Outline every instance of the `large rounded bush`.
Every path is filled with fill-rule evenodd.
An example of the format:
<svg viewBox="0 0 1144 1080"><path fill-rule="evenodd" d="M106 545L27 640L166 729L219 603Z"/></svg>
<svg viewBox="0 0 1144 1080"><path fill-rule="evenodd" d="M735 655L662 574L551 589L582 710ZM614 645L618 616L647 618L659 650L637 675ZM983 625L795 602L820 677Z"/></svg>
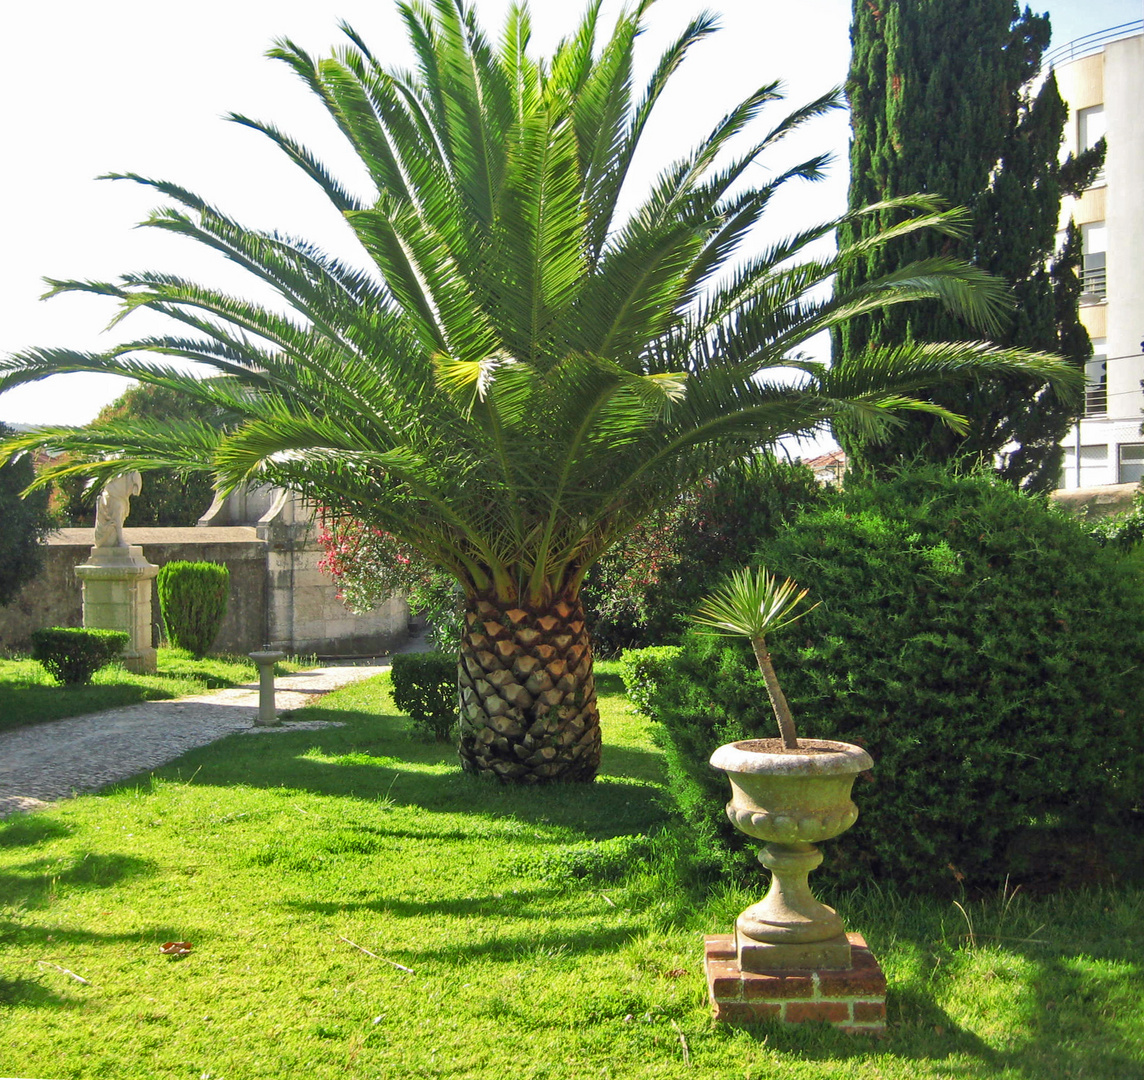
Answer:
<svg viewBox="0 0 1144 1080"><path fill-rule="evenodd" d="M1049 505L981 476L954 478L925 469L886 483L855 488L795 520L762 553L772 571L794 577L821 605L768 642L802 737L841 739L867 747L877 765L854 789L861 816L858 825L832 846L824 871L850 881L866 874L904 886L929 887L962 879L979 886L1006 876L1016 842L1035 827L1086 826L1126 809L1140 796L1144 739L1144 579L1119 555L1092 542L1081 525ZM727 780L705 763L720 742L775 733L762 681L746 644L691 634L679 659L649 693L650 711L661 722L676 803L725 857L744 842L723 820Z"/></svg>

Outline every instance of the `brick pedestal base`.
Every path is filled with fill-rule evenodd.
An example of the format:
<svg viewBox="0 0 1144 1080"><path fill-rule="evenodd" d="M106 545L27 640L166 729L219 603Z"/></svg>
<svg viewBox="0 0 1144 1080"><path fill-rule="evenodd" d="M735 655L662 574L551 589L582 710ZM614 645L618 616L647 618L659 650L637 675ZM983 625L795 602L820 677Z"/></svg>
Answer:
<svg viewBox="0 0 1144 1080"><path fill-rule="evenodd" d="M711 935L706 938L706 966L709 994L717 1021L733 1023L752 1023L772 1019L790 1023L813 1021L826 1022L848 1033L882 1034L885 1030L885 975L860 934L847 934L852 947L853 966L845 970L817 971L787 971L768 973L742 972L737 962L734 935Z"/></svg>

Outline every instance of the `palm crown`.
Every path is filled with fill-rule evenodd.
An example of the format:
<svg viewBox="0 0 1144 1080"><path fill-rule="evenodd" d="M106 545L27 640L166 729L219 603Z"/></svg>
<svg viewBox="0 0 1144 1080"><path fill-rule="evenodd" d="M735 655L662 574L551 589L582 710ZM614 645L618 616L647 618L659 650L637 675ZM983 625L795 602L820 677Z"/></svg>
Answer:
<svg viewBox="0 0 1144 1080"><path fill-rule="evenodd" d="M97 431L47 428L7 443L10 454L38 445L68 450L71 468L102 477L131 468L208 469L223 488L248 481L281 485L399 536L455 576L465 590L469 628L462 649L462 758L507 778L588 778L595 772L600 742L578 589L588 566L641 519L718 466L786 433L814 428L842 414L870 427L890 422L899 409L921 409L959 420L914 396L923 387L983 370L1021 373L1075 390L1075 372L1050 357L979 345L912 344L873 352L833 368L798 356L800 342L856 314L917 298L936 298L987 330L1006 302L999 286L970 267L935 258L838 296L820 288L847 259L914 229L961 230L965 219L922 196L898 201L915 212L908 222L830 257L795 261L805 246L835 230L834 221L768 244L746 259L736 253L783 183L819 177L826 158L813 158L755 185L746 171L789 131L838 104L833 93L795 111L758 136L754 121L780 91L767 83L729 112L698 147L667 165L630 215L629 169L651 113L688 50L715 29L711 15L697 16L663 55L642 95L633 93L633 48L650 0L621 15L606 39L598 28L599 0L546 64L528 55L528 8L513 8L498 44L489 41L462 0L399 5L419 65L413 73L386 68L348 25L346 45L320 61L284 40L270 54L292 67L320 100L367 169L375 190L365 199L350 192L313 153L271 124L236 115L231 118L264 134L321 187L352 228L363 254L360 266L332 257L299 238L247 229L181 186L130 175L173 201L145 222L219 250L285 298L289 316L168 273L131 274L114 283L52 281L52 291L87 290L119 299L121 316L146 306L183 324L179 334L131 341L101 355L42 349L19 354L0 367L0 388L64 371L107 371L167 386L230 417L225 429L189 420L106 425ZM187 358L207 366L212 378L186 374Z"/></svg>

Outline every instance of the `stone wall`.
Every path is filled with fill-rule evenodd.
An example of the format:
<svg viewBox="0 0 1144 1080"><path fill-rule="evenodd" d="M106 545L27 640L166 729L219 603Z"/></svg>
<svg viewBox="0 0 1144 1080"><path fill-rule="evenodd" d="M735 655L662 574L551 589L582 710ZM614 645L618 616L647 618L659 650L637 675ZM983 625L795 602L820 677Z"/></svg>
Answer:
<svg viewBox="0 0 1144 1080"><path fill-rule="evenodd" d="M356 616L339 601L332 579L317 568L321 553L311 515L284 493L276 492L272 497L243 495L234 503L217 503L198 526L183 528L125 528L127 543L140 545L147 560L160 566L177 560L218 562L229 567L231 588L228 611L214 648L220 652L245 653L266 645L295 654L342 655L376 655L388 651L408 637L409 612L404 600L396 596L372 611ZM26 650L31 631L44 626L78 626L82 624L82 590L73 568L87 560L94 540L94 529L63 529L48 539L44 569L5 607L0 607L0 651ZM154 641L160 640L158 601L153 604Z"/></svg>
<svg viewBox="0 0 1144 1080"><path fill-rule="evenodd" d="M1093 520L1129 510L1140 487L1140 484L1133 483L1074 489L1058 489L1052 493L1053 500L1070 512L1080 517Z"/></svg>

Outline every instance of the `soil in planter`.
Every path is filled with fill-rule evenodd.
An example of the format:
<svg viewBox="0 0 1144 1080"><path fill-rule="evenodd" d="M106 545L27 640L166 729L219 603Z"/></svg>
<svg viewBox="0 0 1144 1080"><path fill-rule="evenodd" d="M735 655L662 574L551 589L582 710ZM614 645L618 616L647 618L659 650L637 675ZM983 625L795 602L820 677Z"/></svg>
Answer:
<svg viewBox="0 0 1144 1080"><path fill-rule="evenodd" d="M808 740L800 739L798 749L789 749L785 747L782 740L778 738L741 741L733 744L744 752L757 753L799 755L818 754L836 754L840 752L836 747L829 747L808 745Z"/></svg>

